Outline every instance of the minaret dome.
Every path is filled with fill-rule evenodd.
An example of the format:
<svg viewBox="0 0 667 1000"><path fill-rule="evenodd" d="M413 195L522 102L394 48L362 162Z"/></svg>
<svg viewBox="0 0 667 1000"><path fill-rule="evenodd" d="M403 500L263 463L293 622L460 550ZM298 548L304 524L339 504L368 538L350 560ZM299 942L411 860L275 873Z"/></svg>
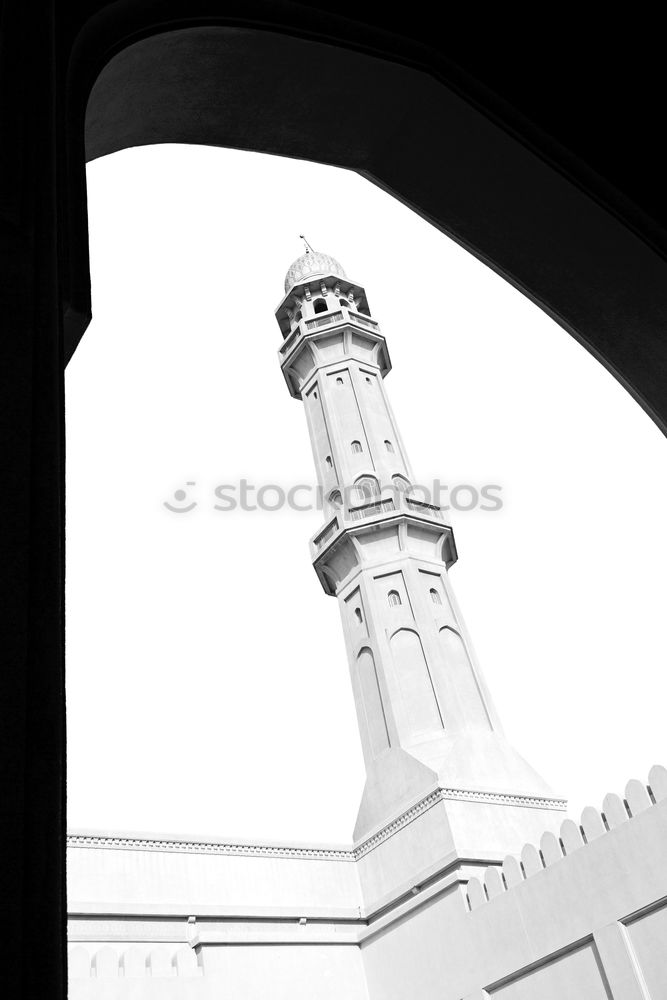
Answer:
<svg viewBox="0 0 667 1000"><path fill-rule="evenodd" d="M346 274L339 262L331 256L320 251L309 250L295 260L289 268L285 278L285 292L288 293L296 284L313 277L332 275L345 279Z"/></svg>

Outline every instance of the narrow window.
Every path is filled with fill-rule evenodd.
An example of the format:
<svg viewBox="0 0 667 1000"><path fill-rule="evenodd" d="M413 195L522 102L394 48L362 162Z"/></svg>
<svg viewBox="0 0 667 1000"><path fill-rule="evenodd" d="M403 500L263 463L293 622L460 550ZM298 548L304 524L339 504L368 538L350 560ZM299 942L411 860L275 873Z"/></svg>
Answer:
<svg viewBox="0 0 667 1000"><path fill-rule="evenodd" d="M341 386L345 385L344 384L344 382L343 378L339 377L336 380L336 385Z"/></svg>
<svg viewBox="0 0 667 1000"><path fill-rule="evenodd" d="M318 399L318 395L317 391L314 391L313 395L316 400Z"/></svg>
<svg viewBox="0 0 667 1000"><path fill-rule="evenodd" d="M396 490L406 492L410 489L410 484L407 479L399 475L393 475L392 480L393 484Z"/></svg>
<svg viewBox="0 0 667 1000"><path fill-rule="evenodd" d="M433 588L430 589L430 594L432 602L436 605L442 605L441 597L437 590Z"/></svg>
<svg viewBox="0 0 667 1000"><path fill-rule="evenodd" d="M395 607L396 606L400 606L402 603L400 595L397 590L391 590L388 594L388 600L389 606Z"/></svg>
<svg viewBox="0 0 667 1000"><path fill-rule="evenodd" d="M386 449L389 453L394 453L394 448L392 442L389 440L385 440L384 442Z"/></svg>
<svg viewBox="0 0 667 1000"><path fill-rule="evenodd" d="M357 440L351 442L351 451L356 454L362 452L362 448L361 443Z"/></svg>
<svg viewBox="0 0 667 1000"><path fill-rule="evenodd" d="M337 489L331 493L329 497L329 502L334 506L339 508L342 504L342 498L341 494Z"/></svg>
<svg viewBox="0 0 667 1000"><path fill-rule="evenodd" d="M327 466L331 468L333 463L332 464L332 460L331 456L326 456L326 462Z"/></svg>
<svg viewBox="0 0 667 1000"><path fill-rule="evenodd" d="M314 301L314 313L317 314L327 311L327 303L323 298L319 298Z"/></svg>
<svg viewBox="0 0 667 1000"><path fill-rule="evenodd" d="M349 307L351 305L350 304L347 299L343 298L340 298L339 301L340 305L345 307Z"/></svg>
<svg viewBox="0 0 667 1000"><path fill-rule="evenodd" d="M302 313L300 309L295 315L294 320L294 322L299 322L302 318Z"/></svg>
<svg viewBox="0 0 667 1000"><path fill-rule="evenodd" d="M355 609L355 616L358 623L363 623L363 616L360 608L358 607L356 608Z"/></svg>

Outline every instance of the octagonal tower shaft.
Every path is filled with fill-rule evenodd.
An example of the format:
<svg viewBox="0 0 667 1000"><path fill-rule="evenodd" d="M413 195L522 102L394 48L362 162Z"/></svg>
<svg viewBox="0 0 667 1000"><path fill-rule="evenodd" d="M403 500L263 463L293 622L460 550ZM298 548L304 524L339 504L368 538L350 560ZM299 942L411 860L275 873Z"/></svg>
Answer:
<svg viewBox="0 0 667 1000"><path fill-rule="evenodd" d="M448 568L457 560L453 536L440 508L411 496L412 469L382 381L390 369L388 350L378 322L371 317L364 288L348 279L333 257L306 253L289 269L285 296L276 313L285 340L280 352L281 367L292 396L303 400L319 483L323 492L326 523L310 542L314 566L325 591L338 598L368 779L355 833L361 836L430 789L446 784L462 793L548 795L549 788L506 742L448 579Z"/></svg>

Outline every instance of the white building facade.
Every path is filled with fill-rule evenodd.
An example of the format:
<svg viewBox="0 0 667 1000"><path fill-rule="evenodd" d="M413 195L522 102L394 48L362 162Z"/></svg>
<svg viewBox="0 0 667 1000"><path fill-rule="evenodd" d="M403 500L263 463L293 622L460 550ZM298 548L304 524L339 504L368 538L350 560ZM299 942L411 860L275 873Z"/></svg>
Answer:
<svg viewBox="0 0 667 1000"><path fill-rule="evenodd" d="M141 835L73 833L68 840L70 995L74 998L184 997L290 1000L470 1000L483 998L657 1000L667 995L667 770L654 766L646 782L630 781L623 796L607 795L601 811L586 809L579 824L565 818L565 804L506 741L449 582L448 571L457 558L453 534L440 509L413 494L414 477L383 382L391 367L386 342L361 285L348 279L337 260L309 249L289 269L276 317L284 339L279 359L288 390L304 407L327 520L311 541L313 564L323 589L339 602L367 774L366 784L351 845L295 845L207 842Z"/></svg>

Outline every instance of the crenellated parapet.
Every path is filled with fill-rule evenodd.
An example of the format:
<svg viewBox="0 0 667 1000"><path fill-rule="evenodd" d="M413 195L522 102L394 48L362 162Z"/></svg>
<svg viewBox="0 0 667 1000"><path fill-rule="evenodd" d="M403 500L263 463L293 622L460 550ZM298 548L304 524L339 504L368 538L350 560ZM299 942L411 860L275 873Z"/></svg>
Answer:
<svg viewBox="0 0 667 1000"><path fill-rule="evenodd" d="M604 798L601 811L589 805L582 812L580 824L567 817L561 824L559 834L546 830L537 845L533 843L525 844L519 855L508 855L500 866L489 866L481 879L474 877L469 880L466 894L469 910L474 910L526 880L569 857L575 852L643 813L667 798L667 768L656 764L649 772L648 783L633 779L628 782L622 797L615 793L608 793Z"/></svg>

